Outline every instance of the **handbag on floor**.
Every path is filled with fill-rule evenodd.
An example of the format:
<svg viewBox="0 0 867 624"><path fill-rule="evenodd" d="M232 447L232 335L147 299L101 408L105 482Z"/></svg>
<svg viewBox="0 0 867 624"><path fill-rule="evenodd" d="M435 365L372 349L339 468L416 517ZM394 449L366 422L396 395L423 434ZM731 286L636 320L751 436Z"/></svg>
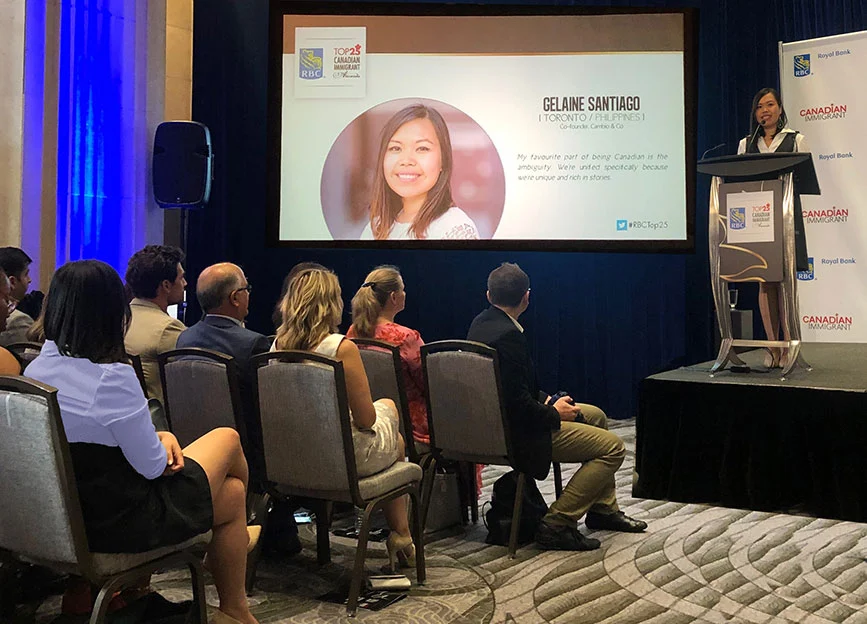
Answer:
<svg viewBox="0 0 867 624"><path fill-rule="evenodd" d="M430 533L461 525L461 503L457 470L454 463L445 462L437 467L437 471L434 476L431 498L428 508L428 513L425 524L425 532Z"/></svg>

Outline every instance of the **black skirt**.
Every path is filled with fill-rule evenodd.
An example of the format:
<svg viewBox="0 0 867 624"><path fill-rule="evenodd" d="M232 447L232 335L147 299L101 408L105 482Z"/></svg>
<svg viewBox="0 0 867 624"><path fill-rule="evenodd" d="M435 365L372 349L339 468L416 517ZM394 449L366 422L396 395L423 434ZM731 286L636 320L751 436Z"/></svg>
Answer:
<svg viewBox="0 0 867 624"><path fill-rule="evenodd" d="M179 543L211 529L213 524L213 508L209 483L206 474L200 465L190 458L184 457L184 468L176 474L149 480L136 472L123 455L121 448L89 443L71 443L70 447L89 546L91 552L112 553L137 553Z"/></svg>

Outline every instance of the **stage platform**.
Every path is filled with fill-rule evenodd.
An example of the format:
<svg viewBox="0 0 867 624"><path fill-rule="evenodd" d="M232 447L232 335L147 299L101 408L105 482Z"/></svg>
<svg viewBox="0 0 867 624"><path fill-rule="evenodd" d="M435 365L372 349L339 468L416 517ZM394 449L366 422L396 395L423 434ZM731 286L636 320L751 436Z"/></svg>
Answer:
<svg viewBox="0 0 867 624"><path fill-rule="evenodd" d="M685 502L699 502L764 511L796 509L816 516L866 522L867 518L867 344L805 344L801 353L814 370L796 369L782 382L779 369L767 371L762 364L764 350L755 350L740 356L754 370L749 373L720 372L710 378L711 361L654 375L643 380L637 418L636 470L638 475L633 492L638 497Z"/></svg>

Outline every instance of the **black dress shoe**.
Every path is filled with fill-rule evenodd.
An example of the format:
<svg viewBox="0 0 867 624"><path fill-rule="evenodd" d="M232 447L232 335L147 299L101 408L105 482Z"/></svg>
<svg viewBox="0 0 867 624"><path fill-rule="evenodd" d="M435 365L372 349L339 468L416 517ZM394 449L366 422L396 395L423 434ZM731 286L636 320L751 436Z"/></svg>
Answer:
<svg viewBox="0 0 867 624"><path fill-rule="evenodd" d="M607 530L634 533L639 533L644 531L648 527L647 523L642 521L633 519L627 516L621 511L610 514L605 514L588 512L585 517L585 524L589 529L598 530Z"/></svg>
<svg viewBox="0 0 867 624"><path fill-rule="evenodd" d="M541 521L536 532L535 540L540 549L547 550L586 551L598 549L601 546L598 540L584 536L576 528L568 526L556 526Z"/></svg>

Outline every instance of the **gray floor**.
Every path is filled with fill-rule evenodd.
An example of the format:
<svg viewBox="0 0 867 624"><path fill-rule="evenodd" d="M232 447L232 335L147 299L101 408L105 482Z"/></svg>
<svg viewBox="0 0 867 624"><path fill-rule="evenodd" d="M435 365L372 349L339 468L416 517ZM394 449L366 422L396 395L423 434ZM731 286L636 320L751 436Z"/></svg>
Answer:
<svg viewBox="0 0 867 624"><path fill-rule="evenodd" d="M428 583L423 587L413 586L408 598L380 612L359 611L357 622L467 623L488 622L608 624L765 623L867 623L867 525L797 516L630 498L634 444L634 422L612 423L631 451L617 478L620 505L632 516L649 521L650 529L642 535L589 532L603 541L601 550L583 553L541 552L531 545L520 549L516 560L509 560L505 548L484 544L485 530L481 523L461 534L438 540L428 546ZM334 563L321 569L315 564L313 529L304 530L305 553L289 560L266 562L260 574L259 589L251 600L254 612L261 622L350 622L341 606L320 602L315 598L347 582L355 542L334 537ZM155 578L155 586L168 598L178 600L190 597L182 572L170 572ZM373 544L367 567L374 571L387 562L383 545ZM49 621L59 610L58 596L41 605L39 621ZM484 501L490 498L491 484L503 470L489 467L484 474ZM554 497L551 479L540 486L549 501ZM208 586L209 602L217 602L213 587Z"/></svg>

